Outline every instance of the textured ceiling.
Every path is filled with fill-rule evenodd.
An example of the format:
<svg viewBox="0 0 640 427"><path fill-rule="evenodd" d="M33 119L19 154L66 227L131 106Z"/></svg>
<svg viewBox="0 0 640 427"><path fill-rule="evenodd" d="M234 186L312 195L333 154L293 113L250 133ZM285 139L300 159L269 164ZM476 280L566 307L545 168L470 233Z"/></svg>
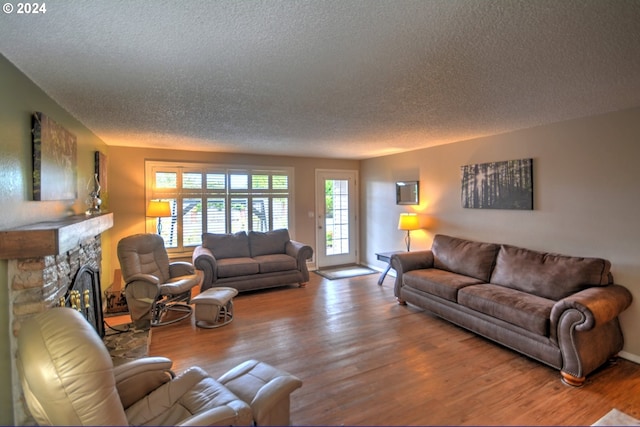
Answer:
<svg viewBox="0 0 640 427"><path fill-rule="evenodd" d="M362 159L638 106L640 102L640 0L420 0L231 1L119 0L102 1L49 0L45 15L1 14L0 19L0 52L68 111L109 145Z"/></svg>

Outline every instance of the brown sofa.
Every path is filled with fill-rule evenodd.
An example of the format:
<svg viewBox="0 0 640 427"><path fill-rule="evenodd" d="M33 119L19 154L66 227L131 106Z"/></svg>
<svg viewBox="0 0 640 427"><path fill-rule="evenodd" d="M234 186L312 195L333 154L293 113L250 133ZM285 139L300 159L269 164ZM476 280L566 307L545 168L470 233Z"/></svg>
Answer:
<svg viewBox="0 0 640 427"><path fill-rule="evenodd" d="M478 242L442 235L435 235L431 250L402 253L392 256L391 263L396 272L395 295L401 304L410 303L425 309L449 321L560 370L564 383L576 386L582 385L586 376L619 352L624 342L617 316L631 304L632 297L628 289L613 283L610 262L604 259L575 257L539 252L513 246Z"/></svg>
<svg viewBox="0 0 640 427"><path fill-rule="evenodd" d="M232 234L221 234L203 233L203 244L194 250L192 258L195 267L205 273L201 290L219 286L230 287L243 291L274 287L298 283L302 288L309 281L309 273L305 262L313 256L313 249L309 246L290 239L288 230L280 229L267 232L244 231Z"/></svg>

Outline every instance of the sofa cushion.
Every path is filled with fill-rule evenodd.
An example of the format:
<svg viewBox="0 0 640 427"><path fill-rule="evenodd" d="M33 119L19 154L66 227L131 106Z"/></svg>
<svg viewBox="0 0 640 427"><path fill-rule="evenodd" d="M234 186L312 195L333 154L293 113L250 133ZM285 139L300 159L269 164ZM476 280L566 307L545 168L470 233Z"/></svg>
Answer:
<svg viewBox="0 0 640 427"><path fill-rule="evenodd" d="M545 298L559 300L579 291L592 286L603 286L610 283L610 261L598 258L587 258L575 257L539 252L507 245L502 245L497 257L497 261L490 282L496 284L516 289Z"/></svg>
<svg viewBox="0 0 640 427"><path fill-rule="evenodd" d="M419 270L413 270L403 274L403 285L409 287L446 299L453 302L457 301L458 290L464 287L484 282L474 278L443 270L437 269L421 269Z"/></svg>
<svg viewBox="0 0 640 427"><path fill-rule="evenodd" d="M221 259L241 257L250 257L249 243L248 234L244 231L243 231L232 234L223 234L203 233L203 246L211 250L216 259Z"/></svg>
<svg viewBox="0 0 640 427"><path fill-rule="evenodd" d="M497 244L471 241L444 235L436 235L432 244L432 250L434 257L434 267L472 277L484 282L488 282L495 263L496 255L501 247Z"/></svg>
<svg viewBox="0 0 640 427"><path fill-rule="evenodd" d="M543 298L513 289L491 284L481 284L462 288L458 294L458 303L464 306L520 327L538 335L549 336L550 313L555 301Z"/></svg>
<svg viewBox="0 0 640 427"><path fill-rule="evenodd" d="M289 233L287 229L280 229L267 232L261 232L249 231L249 239L251 256L255 257L263 255L278 254L284 254L285 250L286 244L290 239Z"/></svg>
<svg viewBox="0 0 640 427"><path fill-rule="evenodd" d="M269 255L263 255L252 258L259 263L259 269L260 273L265 273L283 271L293 270L297 269L297 264L296 259L288 255L284 254L273 254Z"/></svg>
<svg viewBox="0 0 640 427"><path fill-rule="evenodd" d="M228 258L222 259L217 262L217 275L219 278L232 277L255 274L259 273L259 263L254 259L246 257L240 257L236 258Z"/></svg>

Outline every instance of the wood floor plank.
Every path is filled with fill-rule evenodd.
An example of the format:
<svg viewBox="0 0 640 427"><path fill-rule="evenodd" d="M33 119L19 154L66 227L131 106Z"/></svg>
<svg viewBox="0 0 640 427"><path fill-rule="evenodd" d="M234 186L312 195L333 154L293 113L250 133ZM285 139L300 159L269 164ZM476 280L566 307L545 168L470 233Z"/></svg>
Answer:
<svg viewBox="0 0 640 427"><path fill-rule="evenodd" d="M171 357L178 372L196 364L216 377L247 359L258 359L290 372L303 379L303 387L292 394L291 410L292 422L297 425L589 425L614 408L640 419L640 365L621 359L589 376L583 388L564 386L557 371L440 319L414 306L400 306L394 300L392 278L387 278L381 287L377 285L377 275L330 281L313 274L307 288L287 287L241 294L234 298L235 318L229 325L215 329L197 329L193 319L152 329L149 354Z"/></svg>

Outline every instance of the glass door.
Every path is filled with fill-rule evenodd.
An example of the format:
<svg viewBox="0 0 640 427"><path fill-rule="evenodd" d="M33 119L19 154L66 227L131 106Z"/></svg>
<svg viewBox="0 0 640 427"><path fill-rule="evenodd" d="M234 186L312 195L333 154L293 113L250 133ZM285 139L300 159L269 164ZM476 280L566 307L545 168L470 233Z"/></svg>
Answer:
<svg viewBox="0 0 640 427"><path fill-rule="evenodd" d="M316 173L317 214L316 218L317 232L317 268L349 264L353 264L357 262L357 193L357 171L341 171L319 170Z"/></svg>

